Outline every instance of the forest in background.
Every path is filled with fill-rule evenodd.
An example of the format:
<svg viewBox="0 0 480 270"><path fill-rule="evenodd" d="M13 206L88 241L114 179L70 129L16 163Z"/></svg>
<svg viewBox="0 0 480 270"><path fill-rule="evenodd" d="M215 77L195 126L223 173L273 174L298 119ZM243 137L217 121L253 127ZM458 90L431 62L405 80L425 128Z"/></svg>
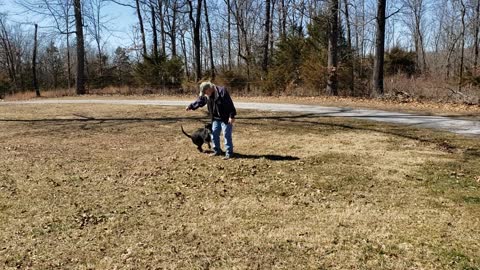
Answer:
<svg viewBox="0 0 480 270"><path fill-rule="evenodd" d="M23 23L13 19L1 9L5 4L0 1L0 97L25 92L61 89L76 89L75 94L98 93L105 88L129 89L130 94L158 93L173 94L191 93L199 81L207 79L229 87L238 94L251 95L296 95L307 96L326 95L387 97L405 100L430 100L479 105L480 87L479 52L480 0L327 0L130 0L16 0L15 4L31 17ZM108 5L119 5L130 8L138 21L131 29L129 46L117 46L109 43L109 37L115 29L110 23L113 15L109 13ZM30 18L40 18L37 23Z"/></svg>

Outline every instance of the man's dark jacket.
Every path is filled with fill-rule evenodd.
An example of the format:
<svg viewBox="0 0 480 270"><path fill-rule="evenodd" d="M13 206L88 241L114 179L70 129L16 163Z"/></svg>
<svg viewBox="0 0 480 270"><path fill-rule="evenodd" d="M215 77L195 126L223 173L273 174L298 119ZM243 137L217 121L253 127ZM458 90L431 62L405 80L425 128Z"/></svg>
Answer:
<svg viewBox="0 0 480 270"><path fill-rule="evenodd" d="M201 96L194 102L189 105L188 108L194 110L207 105L208 109L210 115L212 120L220 120L225 123L228 123L229 118L235 118L236 114L236 110L232 100L228 92L225 87L221 87L215 86L215 89L210 98L207 98L207 96Z"/></svg>

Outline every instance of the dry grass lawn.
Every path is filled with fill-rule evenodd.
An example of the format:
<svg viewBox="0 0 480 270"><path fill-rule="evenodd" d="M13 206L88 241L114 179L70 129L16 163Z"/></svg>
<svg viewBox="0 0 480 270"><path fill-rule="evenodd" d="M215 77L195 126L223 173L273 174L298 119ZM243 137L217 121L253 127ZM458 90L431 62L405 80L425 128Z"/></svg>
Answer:
<svg viewBox="0 0 480 270"><path fill-rule="evenodd" d="M267 112L240 111L234 133L238 158L227 161L196 152L195 146L180 131L180 123L190 132L202 125L206 118L202 112L185 112L180 108L148 106L71 105L0 105L0 269L374 269L480 269L480 142L478 138L469 138L443 133L347 119Z"/></svg>

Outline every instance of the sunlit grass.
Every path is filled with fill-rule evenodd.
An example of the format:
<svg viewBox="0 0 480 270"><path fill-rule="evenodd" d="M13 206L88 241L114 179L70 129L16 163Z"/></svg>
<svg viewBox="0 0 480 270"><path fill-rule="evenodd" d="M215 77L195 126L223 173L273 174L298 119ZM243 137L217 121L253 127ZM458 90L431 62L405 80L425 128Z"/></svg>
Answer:
<svg viewBox="0 0 480 270"><path fill-rule="evenodd" d="M234 133L235 149L240 158L226 161L197 152L194 145L180 132L180 123L190 132L207 121L203 112L187 113L182 108L143 106L77 105L7 105L0 108L0 268L65 269L147 269L151 268L284 269L474 269L480 268L480 203L480 152L478 139L443 133L347 119L265 112L240 111Z"/></svg>

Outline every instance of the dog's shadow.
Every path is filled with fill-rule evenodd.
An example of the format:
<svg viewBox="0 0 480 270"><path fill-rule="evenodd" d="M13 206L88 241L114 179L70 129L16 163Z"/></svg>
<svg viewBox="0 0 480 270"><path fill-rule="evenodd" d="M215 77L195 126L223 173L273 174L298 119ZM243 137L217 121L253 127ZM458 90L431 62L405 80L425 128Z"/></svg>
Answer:
<svg viewBox="0 0 480 270"><path fill-rule="evenodd" d="M286 156L282 155L275 155L271 154L259 155L250 154L234 153L233 158L234 159L264 159L274 161L293 161L300 160L300 158L298 157L287 155ZM213 153L213 151L204 151L207 153Z"/></svg>

